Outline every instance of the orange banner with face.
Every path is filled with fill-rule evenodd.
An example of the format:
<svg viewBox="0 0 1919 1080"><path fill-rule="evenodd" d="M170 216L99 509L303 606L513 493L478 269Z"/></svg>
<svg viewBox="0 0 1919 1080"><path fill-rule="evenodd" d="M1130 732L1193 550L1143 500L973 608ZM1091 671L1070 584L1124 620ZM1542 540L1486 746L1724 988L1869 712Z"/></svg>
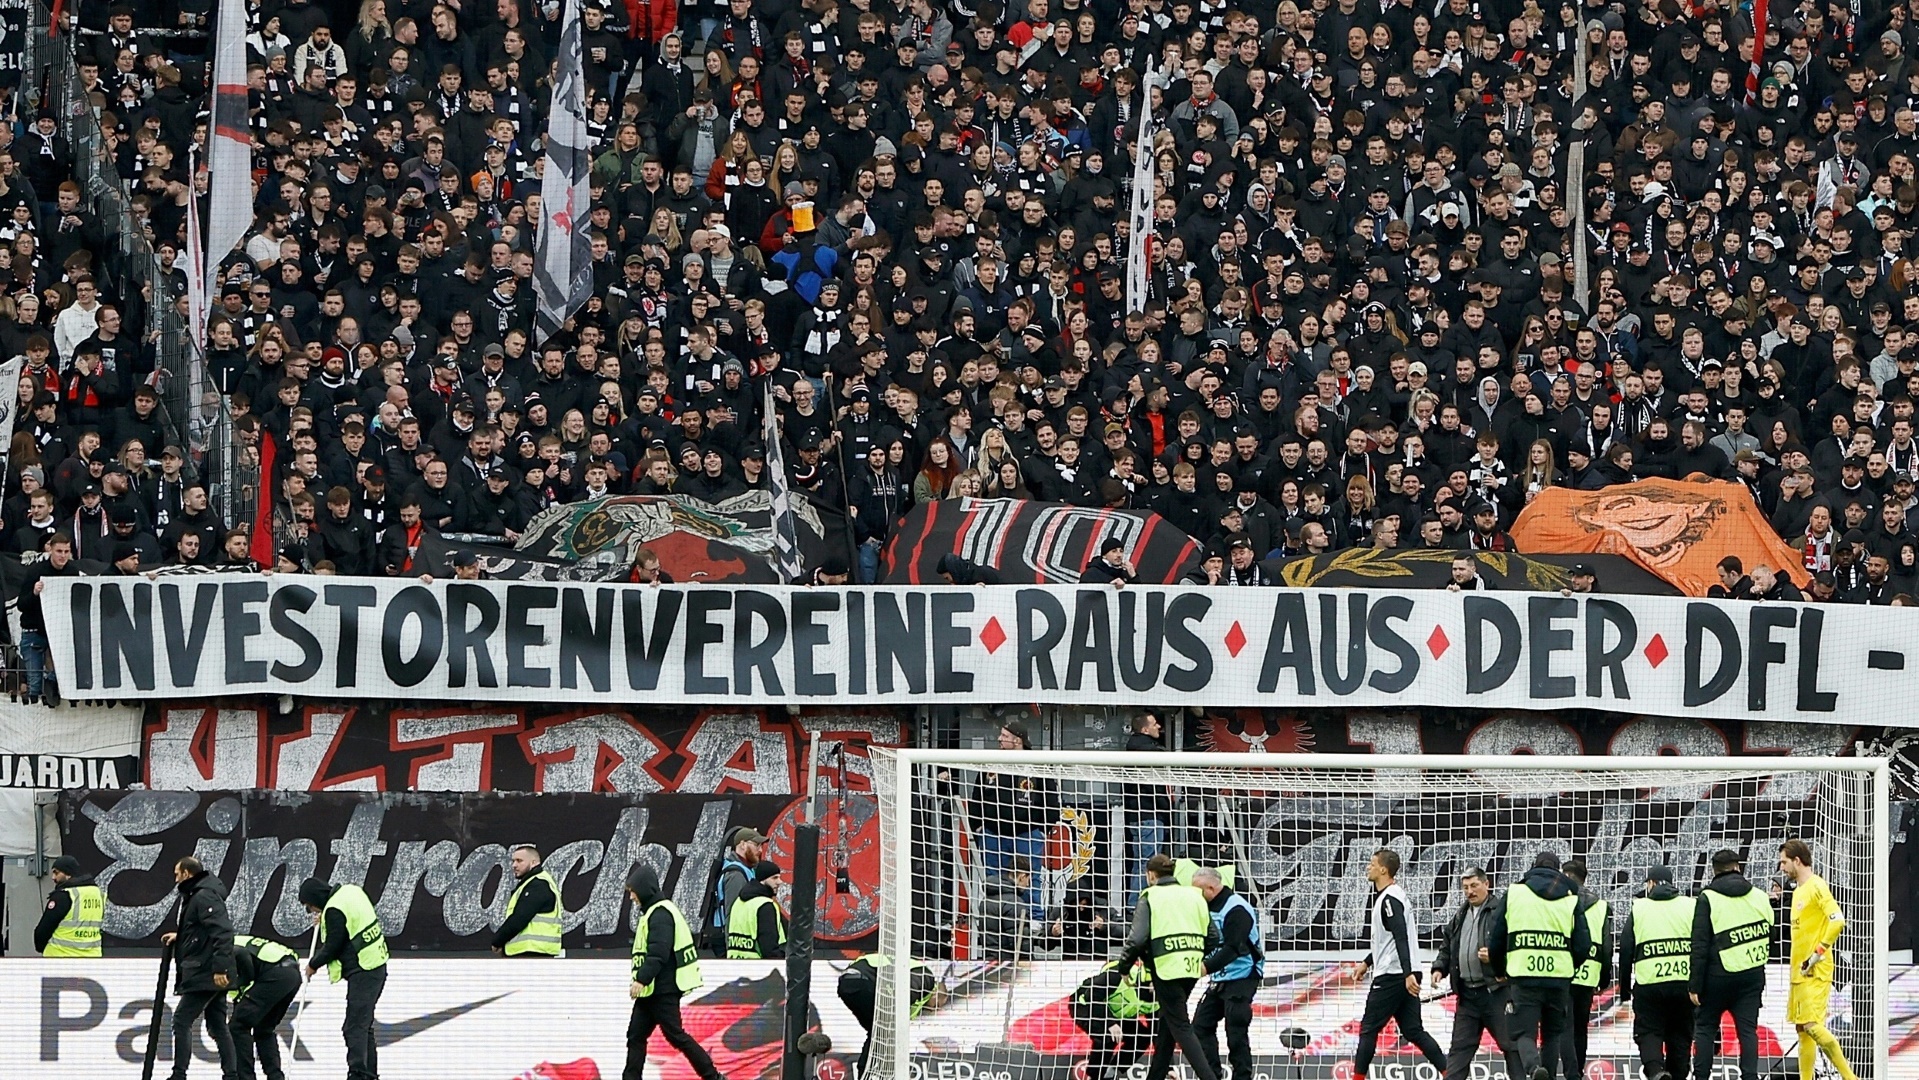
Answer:
<svg viewBox="0 0 1919 1080"><path fill-rule="evenodd" d="M1589 491L1556 487L1540 492L1521 513L1511 532L1520 550L1528 554L1617 554L1631 559L1689 595L1702 596L1719 581L1715 566L1727 555L1738 555L1747 571L1760 563L1785 572L1802 588L1810 582L1800 555L1776 535L1747 490L1737 483L1689 482L1654 479Z"/></svg>

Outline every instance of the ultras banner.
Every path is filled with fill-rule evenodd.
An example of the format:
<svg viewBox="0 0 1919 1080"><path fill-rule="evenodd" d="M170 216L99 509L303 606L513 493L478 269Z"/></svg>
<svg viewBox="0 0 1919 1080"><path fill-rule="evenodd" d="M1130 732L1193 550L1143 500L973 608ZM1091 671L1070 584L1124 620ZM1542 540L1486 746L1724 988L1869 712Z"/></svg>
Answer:
<svg viewBox="0 0 1919 1080"><path fill-rule="evenodd" d="M527 1076L588 1080L620 1076L625 1060L627 961L570 959L537 965L501 960L396 957L375 1017L381 1073L388 1080L505 1080ZM1068 997L1099 962L1034 961L933 965L951 995L913 1020L910 1080L1072 1080L1083 1075L1089 1040L1070 1018ZM0 1040L24 1074L97 1077L131 1075L143 1058L153 1003L153 960L111 958L101 961L0 960ZM1253 1003L1254 1080L1337 1080L1348 1077L1366 990L1355 964L1274 964ZM729 1080L774 1080L778 1078L785 983L779 961L702 961L704 986L684 999L683 1021ZM296 1049L289 1052L291 1017L278 1031L292 1074L338 1076L344 1071L342 989L319 980L313 988ZM833 991L844 961L814 963L812 1004L816 1027L833 1041L819 1065L818 1080L847 1080L865 1034ZM1595 997L1588 1076L1637 1076L1631 1008L1607 988ZM1889 1080L1919 1078L1918 979L1911 967L1895 966L1892 975ZM1788 1071L1795 1035L1785 1016L1785 970L1772 970L1758 1025L1761 1070L1769 1077ZM1390 1026L1381 1038L1372 1076L1387 1080L1438 1080L1438 1074ZM649 1080L696 1080L690 1067L655 1035L644 1076ZM1487 1038L1473 1066L1474 1080L1508 1080L1501 1056ZM1427 1027L1445 1038L1457 1002L1450 997L1421 1006ZM1870 1062L1864 1034L1835 1025L1853 1062ZM217 1070L217 1057L202 1031L195 1034L196 1072ZM1722 1053L1709 1080L1737 1080L1736 1059ZM161 1067L171 1066L171 1039L159 1046ZM163 1003L162 1031L170 1019L170 1000ZM1123 1076L1142 1075L1143 1059Z"/></svg>
<svg viewBox="0 0 1919 1080"><path fill-rule="evenodd" d="M409 791L649 794L794 795L805 791L809 748L818 742L821 787L858 793L870 792L869 746L898 747L908 724L905 709L765 708L684 708L634 705L583 709L513 705L450 706L441 702L300 702L300 709L284 713L266 701L150 705L144 739L144 781L153 790ZM1818 730L1797 724L1795 733Z"/></svg>
<svg viewBox="0 0 1919 1080"><path fill-rule="evenodd" d="M138 783L142 709L124 706L70 708L57 710L0 700L0 857L29 856L41 849L43 839L37 834L48 831L35 807L39 792L71 787L119 789Z"/></svg>
<svg viewBox="0 0 1919 1080"><path fill-rule="evenodd" d="M63 792L59 815L61 852L75 856L106 892L105 931L113 945L152 944L173 907L172 865L192 854L229 884L228 908L237 932L267 936L301 936L312 924L297 898L298 883L310 876L364 885L397 951L484 951L505 916L513 887L509 853L518 844L535 844L560 887L567 949L629 951L633 924L624 884L633 868L650 865L689 918L697 918L728 832L748 825L767 833L769 856L788 868L805 800L786 796L651 793L647 795L410 793L371 794L261 791ZM869 946L878 923L878 819L870 797L828 798L819 823L832 844L821 854L817 935L836 948Z"/></svg>
<svg viewBox="0 0 1919 1080"><path fill-rule="evenodd" d="M63 694L74 699L183 698L262 692L318 697L601 702L755 703L1037 703L1322 706L1426 705L1540 709L1574 706L1710 718L1831 720L1840 715L1916 724L1905 653L1919 637L1919 615L1901 609L1736 603L1675 598L1434 591L1052 587L834 589L419 581L211 575L184 579L50 578L44 602Z"/></svg>

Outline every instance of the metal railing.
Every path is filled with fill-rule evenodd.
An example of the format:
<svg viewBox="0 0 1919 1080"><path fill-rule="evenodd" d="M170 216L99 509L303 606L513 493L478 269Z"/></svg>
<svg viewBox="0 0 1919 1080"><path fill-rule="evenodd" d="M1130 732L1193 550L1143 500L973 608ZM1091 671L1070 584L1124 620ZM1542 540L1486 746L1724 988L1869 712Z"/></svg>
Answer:
<svg viewBox="0 0 1919 1080"><path fill-rule="evenodd" d="M114 142L101 126L99 90L91 91L82 83L70 37L49 35L47 7L36 0L29 48L37 68L27 70L43 76L26 82L26 92L39 97L34 107L52 112L73 156L73 180L80 186L83 199L100 220L107 243L93 252L95 273L106 281L126 309L127 323L140 326L150 342L163 338L164 288L156 296L155 283L162 276L149 234L150 223L137 214L137 205L114 163Z"/></svg>
<svg viewBox="0 0 1919 1080"><path fill-rule="evenodd" d="M50 12L44 0L35 0L23 66L23 92L32 108L52 111L75 159L74 177L88 206L101 223L109 242L96 255L96 268L127 307L127 324L138 325L155 350L161 423L170 442L181 447L227 523L234 523L236 512L251 512L240 504L241 485L235 482L236 446L224 399L208 376L199 347L189 332L170 267L161 262L148 221L114 164L112 137L102 127L99 103L81 81L74 47L87 39L69 20L57 34L50 33Z"/></svg>

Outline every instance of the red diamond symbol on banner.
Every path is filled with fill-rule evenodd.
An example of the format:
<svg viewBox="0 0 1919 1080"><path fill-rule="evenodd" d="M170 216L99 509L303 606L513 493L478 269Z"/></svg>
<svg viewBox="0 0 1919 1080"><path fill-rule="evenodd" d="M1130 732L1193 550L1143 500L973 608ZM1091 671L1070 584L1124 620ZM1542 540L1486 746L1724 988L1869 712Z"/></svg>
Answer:
<svg viewBox="0 0 1919 1080"><path fill-rule="evenodd" d="M1234 620L1223 640L1231 657L1236 658L1246 645L1247 639L1239 622Z"/></svg>
<svg viewBox="0 0 1919 1080"><path fill-rule="evenodd" d="M991 617L982 629L980 636L980 640L990 655L995 652L1006 641L1007 636L1003 630L997 617Z"/></svg>
<svg viewBox="0 0 1919 1080"><path fill-rule="evenodd" d="M1443 626L1435 626L1426 643L1430 653L1435 659L1439 659L1450 646L1450 640L1443 630Z"/></svg>
<svg viewBox="0 0 1919 1080"><path fill-rule="evenodd" d="M1668 658L1669 654L1668 648L1663 640L1663 636L1656 633L1651 639L1643 651L1643 654L1651 665L1656 669Z"/></svg>

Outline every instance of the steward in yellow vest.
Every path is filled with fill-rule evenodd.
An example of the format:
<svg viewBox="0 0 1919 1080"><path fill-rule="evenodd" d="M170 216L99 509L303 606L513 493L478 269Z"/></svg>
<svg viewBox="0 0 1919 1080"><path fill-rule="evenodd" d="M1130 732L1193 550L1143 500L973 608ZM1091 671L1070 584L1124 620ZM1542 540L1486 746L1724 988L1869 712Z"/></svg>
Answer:
<svg viewBox="0 0 1919 1080"><path fill-rule="evenodd" d="M1092 1044L1086 1067L1086 1080L1112 1080L1125 1075L1152 1045L1156 1005L1143 961L1124 967L1117 962L1107 962L1098 973L1082 982L1071 1000L1071 1014L1076 1024L1089 1036Z"/></svg>
<svg viewBox="0 0 1919 1080"><path fill-rule="evenodd" d="M1642 896L1634 898L1620 935L1617 967L1621 1001L1633 1001L1633 1034L1645 1078L1678 1077L1687 1074L1692 1054L1693 1006L1687 992L1691 968L1691 937L1695 914L1695 898L1681 894L1675 886L1672 868L1657 864L1647 870Z"/></svg>
<svg viewBox="0 0 1919 1080"><path fill-rule="evenodd" d="M727 923L727 959L753 959L784 958L787 935L787 920L779 906L776 893L781 868L770 860L762 859L753 869L751 882L742 890L732 906Z"/></svg>
<svg viewBox="0 0 1919 1080"><path fill-rule="evenodd" d="M1755 887L1743 874L1743 860L1737 851L1722 849L1712 856L1713 878L1696 903L1691 935L1689 993L1698 1010L1694 1018L1694 1076L1711 1076L1724 1014L1731 1013L1739 1043L1740 1080L1758 1080L1758 1016L1764 991L1774 923L1773 903L1767 893Z"/></svg>
<svg viewBox="0 0 1919 1080"><path fill-rule="evenodd" d="M543 869L540 851L530 845L523 845L512 852L511 861L517 883L510 899L506 919L489 944L494 952L510 957L559 957L562 951L563 914L557 881Z"/></svg>
<svg viewBox="0 0 1919 1080"><path fill-rule="evenodd" d="M346 1013L342 1030L346 1051L348 1077L371 1078L378 1076L374 1013L387 981L389 949L376 909L362 887L352 884L332 885L316 877L302 882L298 893L301 903L319 919L319 941L305 968L309 977L324 968L333 982L347 982Z"/></svg>
<svg viewBox="0 0 1919 1080"><path fill-rule="evenodd" d="M277 1030L302 985L299 956L293 949L273 940L238 934L233 941L237 973L230 1025L239 1077L254 1078L255 1052L266 1077L284 1076Z"/></svg>
<svg viewBox="0 0 1919 1080"><path fill-rule="evenodd" d="M1578 886L1561 871L1557 853L1540 852L1523 878L1508 888L1488 943L1490 963L1494 971L1502 971L1514 987L1508 1025L1523 1072L1532 1080L1550 1080L1552 1066L1542 1062L1542 1055L1559 1055L1572 1021L1570 987L1580 965L1590 958L1592 947L1589 922L1578 917Z"/></svg>
<svg viewBox="0 0 1919 1080"><path fill-rule="evenodd" d="M627 880L627 890L636 912L629 995L633 1002L627 1034L627 1058L624 1076L641 1077L646 1061L648 1040L656 1029L661 1032L670 1046L681 1053L702 1080L724 1080L700 1042L683 1028L680 999L703 985L695 941L682 911L663 894L656 872L649 866L636 867Z"/></svg>
<svg viewBox="0 0 1919 1080"><path fill-rule="evenodd" d="M1585 922L1591 941L1591 954L1576 968L1570 989L1571 1003L1571 1044L1574 1062L1569 1068L1569 1075L1583 1077L1588 1053L1588 1035L1591 1023L1593 1001L1598 992L1612 982L1612 921L1610 903L1586 887L1588 874L1585 859L1577 857L1567 860L1563 870L1580 887L1576 917Z"/></svg>
<svg viewBox="0 0 1919 1080"><path fill-rule="evenodd" d="M81 874L81 865L75 857L62 855L53 861L50 874L55 886L34 932L35 948L48 958L100 958L102 954L101 940L104 915L104 894L91 877Z"/></svg>
<svg viewBox="0 0 1919 1080"><path fill-rule="evenodd" d="M1218 947L1221 939L1204 895L1198 889L1178 882L1173 858L1161 852L1148 859L1146 874L1149 884L1140 894L1127 941L1117 960L1122 969L1129 969L1135 961L1144 960L1151 980L1159 1018L1146 1080L1164 1080L1171 1067L1175 1047L1185 1055L1187 1066L1198 1080L1218 1080L1191 1019L1188 1000L1204 967L1204 957Z"/></svg>

